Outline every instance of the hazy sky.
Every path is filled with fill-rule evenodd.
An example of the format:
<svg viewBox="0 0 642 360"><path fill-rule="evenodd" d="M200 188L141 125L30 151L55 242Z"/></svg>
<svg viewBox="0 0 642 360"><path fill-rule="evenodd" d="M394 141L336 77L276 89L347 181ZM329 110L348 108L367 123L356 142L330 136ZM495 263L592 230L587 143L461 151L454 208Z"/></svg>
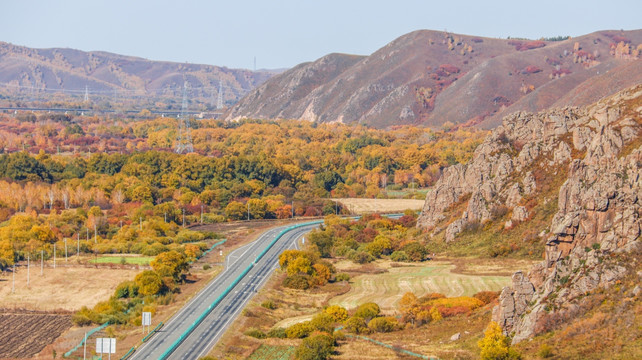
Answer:
<svg viewBox="0 0 642 360"><path fill-rule="evenodd" d="M0 0L0 41L37 48L66 47L88 51L99 50L159 60L210 64L238 68L253 68L254 56L258 68L285 68L335 52L367 55L401 35L419 29L446 30L456 33L492 37L517 37L536 38L563 35L577 36L603 29L638 29L642 27L642 0L532 0L473 0L469 1L447 0L436 1L426 0L365 1L359 0L230 0L226 1L184 0Z"/></svg>

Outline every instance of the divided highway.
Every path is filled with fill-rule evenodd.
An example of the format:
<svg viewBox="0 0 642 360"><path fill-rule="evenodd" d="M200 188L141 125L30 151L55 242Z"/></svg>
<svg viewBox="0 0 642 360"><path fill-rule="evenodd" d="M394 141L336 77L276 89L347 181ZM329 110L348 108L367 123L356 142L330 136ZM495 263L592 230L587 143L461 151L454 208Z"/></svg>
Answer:
<svg viewBox="0 0 642 360"><path fill-rule="evenodd" d="M170 319L162 329L136 351L131 358L138 360L176 359L195 360L207 354L244 307L249 300L278 266L278 257L284 250L296 247L296 241L306 233L319 226L319 222L310 222L289 230L289 226L278 227L265 232L255 241L233 251L227 256L225 270L192 299L176 314ZM280 234L281 236L268 251L264 251ZM192 326L193 330L188 336L182 337ZM212 308L209 306L218 301L217 305ZM260 254L264 255L254 264ZM207 316L202 315L211 310ZM200 324L194 325L200 319Z"/></svg>

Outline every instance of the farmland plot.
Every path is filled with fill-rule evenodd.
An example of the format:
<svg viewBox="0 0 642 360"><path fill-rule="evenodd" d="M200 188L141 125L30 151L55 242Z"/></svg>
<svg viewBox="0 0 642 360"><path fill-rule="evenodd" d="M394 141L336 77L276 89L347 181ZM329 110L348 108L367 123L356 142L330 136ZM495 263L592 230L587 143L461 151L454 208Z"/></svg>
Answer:
<svg viewBox="0 0 642 360"><path fill-rule="evenodd" d="M40 313L18 313L14 311L4 311L0 310L0 358L30 358L41 351L44 347L50 344L72 325L71 320L71 315L64 315Z"/></svg>

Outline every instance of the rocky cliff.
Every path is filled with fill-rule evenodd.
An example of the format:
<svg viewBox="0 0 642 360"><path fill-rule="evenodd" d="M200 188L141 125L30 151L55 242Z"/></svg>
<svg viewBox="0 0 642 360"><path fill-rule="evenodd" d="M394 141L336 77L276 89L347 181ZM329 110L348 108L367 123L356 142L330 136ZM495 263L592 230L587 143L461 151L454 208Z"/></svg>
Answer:
<svg viewBox="0 0 642 360"><path fill-rule="evenodd" d="M557 210L548 226L540 232L546 260L533 267L529 273L518 272L513 277L513 285L502 290L499 306L494 309L493 318L509 333L514 334L513 342L518 342L550 328L552 324L577 315L581 310L581 300L597 289L610 286L631 271L618 255L640 251L642 179L642 85L638 85L584 108L568 108L535 114L519 113L509 116L477 149L471 163L446 169L443 176L428 195L417 225L437 233L444 231L446 241L457 241L457 236L472 223L491 221L507 210L511 214L505 225L508 230L517 222L528 221L538 208L537 203L557 202ZM466 208L459 216L454 216L451 210L456 207Z"/></svg>

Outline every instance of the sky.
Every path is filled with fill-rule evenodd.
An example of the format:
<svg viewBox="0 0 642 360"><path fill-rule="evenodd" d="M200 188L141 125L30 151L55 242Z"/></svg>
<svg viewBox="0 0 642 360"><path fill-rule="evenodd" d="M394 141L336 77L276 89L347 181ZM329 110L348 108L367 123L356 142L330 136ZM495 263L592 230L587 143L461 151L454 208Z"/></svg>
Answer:
<svg viewBox="0 0 642 360"><path fill-rule="evenodd" d="M255 60L257 69L279 69L292 67L302 62L313 61L332 52L368 55L398 37L418 29L445 30L454 33L498 38L521 37L534 39L563 35L578 36L600 30L615 29L633 30L642 28L642 0L540 0L534 1L512 0L439 1L401 0L390 1L372 0L231 0L225 1L209 0L0 0L0 41L36 48L66 47L87 51L104 51L156 60L184 62L253 69Z"/></svg>

